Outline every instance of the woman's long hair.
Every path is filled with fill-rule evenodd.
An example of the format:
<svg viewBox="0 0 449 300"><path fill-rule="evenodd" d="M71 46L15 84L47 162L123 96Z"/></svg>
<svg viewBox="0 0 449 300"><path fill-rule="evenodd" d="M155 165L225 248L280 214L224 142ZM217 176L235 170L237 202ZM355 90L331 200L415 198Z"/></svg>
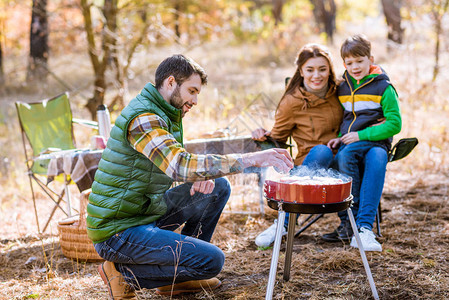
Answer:
<svg viewBox="0 0 449 300"><path fill-rule="evenodd" d="M298 56L295 63L297 66L295 73L289 81L284 94L282 98L288 94L293 94L298 87L303 86L304 77L302 76L300 71L303 65L311 58L319 57L323 57L328 61L330 73L329 78L329 86L335 86L336 82L336 79L331 55L328 49L324 46L315 43L311 43L305 45L299 52Z"/></svg>

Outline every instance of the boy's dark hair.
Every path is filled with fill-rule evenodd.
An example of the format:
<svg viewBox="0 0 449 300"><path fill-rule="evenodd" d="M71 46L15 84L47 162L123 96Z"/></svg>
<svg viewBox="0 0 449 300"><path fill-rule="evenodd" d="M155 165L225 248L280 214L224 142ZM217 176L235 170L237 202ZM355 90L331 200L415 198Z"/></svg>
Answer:
<svg viewBox="0 0 449 300"><path fill-rule="evenodd" d="M365 35L361 34L357 34L346 39L343 43L340 50L341 56L343 60L347 57L351 56L356 57L362 57L367 56L369 59L371 56L371 44Z"/></svg>
<svg viewBox="0 0 449 300"><path fill-rule="evenodd" d="M190 58L180 54L178 54L167 58L161 62L156 71L155 78L155 86L158 90L162 85L163 81L167 78L172 75L178 85L182 85L182 83L188 79L191 75L195 73L199 75L201 79L202 85L207 84L207 75L203 68L198 64Z"/></svg>

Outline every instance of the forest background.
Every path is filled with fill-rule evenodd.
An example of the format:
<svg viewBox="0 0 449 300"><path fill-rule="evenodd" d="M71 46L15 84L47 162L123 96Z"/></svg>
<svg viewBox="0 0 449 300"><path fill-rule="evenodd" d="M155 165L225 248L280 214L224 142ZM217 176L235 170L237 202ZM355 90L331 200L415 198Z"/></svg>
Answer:
<svg viewBox="0 0 449 300"><path fill-rule="evenodd" d="M447 200L449 126L449 31L448 0L389 0L368 1L346 0L178 0L157 1L87 0L42 0L24 1L0 0L0 185L0 244L2 273L0 277L1 299L46 298L71 299L69 294L95 299L105 297L105 290L94 270L94 264L73 264L61 255L55 223L43 236L37 234L18 121L14 101L34 102L69 91L74 117L94 120L96 107L103 103L108 105L113 119L147 82L154 80L155 69L162 59L174 53L185 53L203 66L209 75L209 83L201 93L198 106L184 119L185 139L193 139L216 131L242 135L260 126L269 129L273 122L273 112L284 88L284 79L294 73L296 53L305 43L314 42L327 45L332 52L337 76L344 70L339 54L339 45L349 34L364 33L372 41L374 58L388 73L399 94L404 128L395 138L417 136L420 143L410 156L398 162L389 164L383 202L387 214L383 244L387 252L369 257L384 298L425 298L440 299L449 298L447 264L449 229L446 204ZM255 299L263 296L271 252L257 250L253 237L273 221L274 213L261 216L251 213L259 209L256 184L242 177L233 177L234 188L230 206L249 211L246 215L226 214L213 241L224 249L229 258L223 274L229 277L221 293L201 297ZM335 245L330 248L336 257L343 252L349 259L318 267L330 273L349 270L354 277L297 290L305 278L300 274L318 270L302 261L304 267L289 283L276 288L277 298L364 298L370 296L369 287L359 289L355 282L366 282L357 256L346 247L342 249ZM335 219L330 219L297 243L306 248L316 243L320 249L329 249L317 237L335 225ZM91 132L75 127L77 147L89 147ZM409 275L395 278L381 267L387 260L389 264L408 266L396 272ZM256 115L262 103L272 112L262 118ZM428 235L416 237L416 229L424 226ZM323 254L312 249L309 254L312 261ZM247 271L237 271L243 257L247 266ZM238 279L253 272L258 273L246 282ZM140 298L157 297L149 292L140 294ZM426 237L431 243L430 248L422 249ZM386 253L395 253L395 259L385 259ZM397 228L389 225L408 219ZM409 238L417 244L403 244ZM39 194L40 200L44 204L45 195Z"/></svg>

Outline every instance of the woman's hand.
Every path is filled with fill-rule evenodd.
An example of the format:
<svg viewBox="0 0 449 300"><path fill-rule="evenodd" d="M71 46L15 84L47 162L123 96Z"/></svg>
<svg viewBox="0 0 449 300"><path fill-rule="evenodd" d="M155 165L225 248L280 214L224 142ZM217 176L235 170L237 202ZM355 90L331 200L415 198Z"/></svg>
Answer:
<svg viewBox="0 0 449 300"><path fill-rule="evenodd" d="M341 142L341 138L336 138L332 139L328 142L327 147L331 148L329 149L335 149L339 147L337 146L339 146Z"/></svg>
<svg viewBox="0 0 449 300"><path fill-rule="evenodd" d="M259 128L251 132L252 136L252 139L259 141L265 141L267 140L266 136L270 135L270 131L268 131L263 128Z"/></svg>
<svg viewBox="0 0 449 300"><path fill-rule="evenodd" d="M350 132L346 134L341 138L341 141L345 144L350 144L356 142L360 140L359 137L358 132Z"/></svg>
<svg viewBox="0 0 449 300"><path fill-rule="evenodd" d="M193 183L191 188L190 191L190 195L192 196L197 192L204 194L211 194L215 186L215 184L214 180L207 180L205 181L197 181Z"/></svg>

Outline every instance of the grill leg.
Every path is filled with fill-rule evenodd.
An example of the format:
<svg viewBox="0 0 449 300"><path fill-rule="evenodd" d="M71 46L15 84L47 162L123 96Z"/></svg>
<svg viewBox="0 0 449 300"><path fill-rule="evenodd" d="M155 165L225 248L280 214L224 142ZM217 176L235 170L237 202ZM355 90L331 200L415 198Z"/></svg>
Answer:
<svg viewBox="0 0 449 300"><path fill-rule="evenodd" d="M285 281L289 281L290 275L292 252L295 228L296 218L297 214L295 213L289 213L289 221L287 239L287 243L285 256L284 273L283 278Z"/></svg>
<svg viewBox="0 0 449 300"><path fill-rule="evenodd" d="M278 262L281 242L282 240L282 230L284 225L285 217L285 211L279 209L278 214L278 220L277 225L274 245L272 255L269 277L265 300L271 300L272 298L276 276Z"/></svg>
<svg viewBox="0 0 449 300"><path fill-rule="evenodd" d="M379 298L377 291L367 259L360 238L356 224L354 217L350 208L347 209L351 224L356 240L364 266L368 279L372 292L374 299L378 300Z"/></svg>

